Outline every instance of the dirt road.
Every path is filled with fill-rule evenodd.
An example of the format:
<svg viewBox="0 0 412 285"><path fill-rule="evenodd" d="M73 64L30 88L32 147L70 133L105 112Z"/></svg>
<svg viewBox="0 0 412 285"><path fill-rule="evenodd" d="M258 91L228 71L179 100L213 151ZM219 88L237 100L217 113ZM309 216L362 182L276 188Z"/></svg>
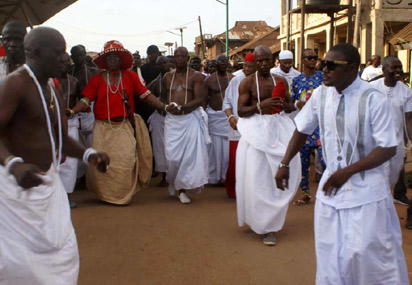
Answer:
<svg viewBox="0 0 412 285"><path fill-rule="evenodd" d="M201 194L195 196L191 205L182 205L174 198L169 197L165 188L152 187L137 194L132 204L126 207L117 207L103 204L97 201L94 194L85 191L75 192L72 197L80 206L71 212L78 239L81 261L79 285L86 285L129 285L164 284L171 285L248 284L265 285L314 284L315 272L315 258L313 236L313 204L301 207L290 206L284 230L278 236L278 244L274 247L263 246L259 237L246 228L237 228L235 201L227 198L223 188L209 187ZM412 273L412 231L403 230L404 248L410 272ZM398 206L402 225L406 214L406 206Z"/></svg>

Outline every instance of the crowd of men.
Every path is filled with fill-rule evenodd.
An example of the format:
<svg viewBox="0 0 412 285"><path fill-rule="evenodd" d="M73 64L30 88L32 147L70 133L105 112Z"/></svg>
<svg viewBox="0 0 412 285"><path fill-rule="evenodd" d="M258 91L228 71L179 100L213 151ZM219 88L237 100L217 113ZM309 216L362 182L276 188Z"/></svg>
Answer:
<svg viewBox="0 0 412 285"><path fill-rule="evenodd" d="M270 247L277 243L277 234L283 227L289 206L299 187L303 193L294 203L299 206L312 202L309 174L311 156L315 154L315 170L319 184L315 203L315 239L317 263L316 284L409 284L407 269L403 253L399 220L392 201L409 204L404 179L405 143L412 134L412 91L402 80L402 63L395 57L386 57L381 66L379 55L359 74L360 57L357 49L349 44L338 44L330 49L322 61L312 49L303 50L302 73L293 68L293 52L286 50L279 52L276 68L271 50L265 46L259 46L244 56L242 68L234 71L225 55L203 63L198 57L190 57L186 47L176 48L173 56L163 57L155 45L147 48L147 62L143 64L138 52L132 54L117 41L109 41L93 60L88 57L84 45L75 45L67 55L65 40L57 30L44 27L35 28L26 34L26 27L16 21L4 25L1 38L7 55L0 63L0 204L2 215L0 219L0 284L77 284L79 262L76 238L71 221L68 196L82 177L102 202L114 205L128 205L139 188L149 183L153 171L161 175L160 185L184 204L192 203L191 195L201 192L207 184L225 185L229 198L236 198L238 226L248 225ZM409 205L406 228L412 228L412 210Z"/></svg>

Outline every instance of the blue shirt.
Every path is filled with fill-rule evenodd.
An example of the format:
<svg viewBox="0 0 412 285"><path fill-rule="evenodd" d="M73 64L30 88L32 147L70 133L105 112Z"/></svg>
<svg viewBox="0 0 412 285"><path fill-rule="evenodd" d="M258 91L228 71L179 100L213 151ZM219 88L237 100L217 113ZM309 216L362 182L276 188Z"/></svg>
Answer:
<svg viewBox="0 0 412 285"><path fill-rule="evenodd" d="M291 96L294 100L307 101L306 97L309 91L311 94L315 89L321 85L323 81L323 74L321 71L317 71L311 76L305 76L303 72L292 80L291 88L292 94ZM319 128L316 128L312 135L308 136L304 146L315 147L319 145Z"/></svg>

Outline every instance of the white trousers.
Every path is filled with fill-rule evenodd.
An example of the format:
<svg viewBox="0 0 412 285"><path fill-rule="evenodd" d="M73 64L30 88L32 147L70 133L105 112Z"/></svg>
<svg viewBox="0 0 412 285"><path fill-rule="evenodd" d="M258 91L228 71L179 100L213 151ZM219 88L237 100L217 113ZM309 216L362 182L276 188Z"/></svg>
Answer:
<svg viewBox="0 0 412 285"><path fill-rule="evenodd" d="M402 240L398 217L391 198L389 197L379 201L352 208L338 210L324 203L318 199L315 206L315 239L317 264L316 285L409 285L406 263L402 249Z"/></svg>

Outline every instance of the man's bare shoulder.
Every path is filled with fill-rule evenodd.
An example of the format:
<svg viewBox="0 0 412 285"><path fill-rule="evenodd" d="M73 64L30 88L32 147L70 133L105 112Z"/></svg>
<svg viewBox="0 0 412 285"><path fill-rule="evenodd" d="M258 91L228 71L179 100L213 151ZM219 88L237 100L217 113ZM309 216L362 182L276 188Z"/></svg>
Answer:
<svg viewBox="0 0 412 285"><path fill-rule="evenodd" d="M254 76L250 75L248 76L243 79L242 79L240 84L241 84L245 86L251 86L254 82Z"/></svg>
<svg viewBox="0 0 412 285"><path fill-rule="evenodd" d="M190 77L194 79L196 82L201 81L203 84L204 80L206 82L202 73L195 70L191 68L189 69L191 73L192 73Z"/></svg>
<svg viewBox="0 0 412 285"><path fill-rule="evenodd" d="M26 93L28 85L29 84L31 83L31 79L23 69L17 69L17 70L13 72L6 76L6 78L0 81L0 97L5 96L9 96L13 94L15 96L20 96Z"/></svg>

